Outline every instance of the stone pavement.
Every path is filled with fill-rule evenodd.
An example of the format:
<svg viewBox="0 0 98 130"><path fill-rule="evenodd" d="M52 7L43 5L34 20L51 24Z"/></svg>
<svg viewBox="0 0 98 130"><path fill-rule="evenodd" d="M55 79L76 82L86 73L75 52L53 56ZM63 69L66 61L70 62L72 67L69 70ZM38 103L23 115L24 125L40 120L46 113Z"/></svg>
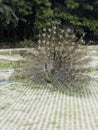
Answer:
<svg viewBox="0 0 98 130"><path fill-rule="evenodd" d="M20 83L13 84L6 87L1 86L0 89L0 130L98 130L98 86L97 81L92 81L89 92L87 92L87 90L81 93L79 92L76 94L74 96L72 91L66 91L66 94L61 93L57 91L55 91L51 92L46 85L44 88L39 86L33 85L27 85Z"/></svg>

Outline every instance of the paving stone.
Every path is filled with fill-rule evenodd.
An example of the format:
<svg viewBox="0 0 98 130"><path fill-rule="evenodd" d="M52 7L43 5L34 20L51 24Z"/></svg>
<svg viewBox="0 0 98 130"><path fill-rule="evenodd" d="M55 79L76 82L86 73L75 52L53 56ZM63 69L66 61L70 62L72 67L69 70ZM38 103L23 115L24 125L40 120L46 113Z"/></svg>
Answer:
<svg viewBox="0 0 98 130"><path fill-rule="evenodd" d="M82 97L80 96L75 96L77 95L70 96L70 91L68 95L61 93L57 91L51 92L50 89L46 88L34 88L30 86L23 85L18 83L13 85L10 85L6 87L0 87L0 92L3 94L0 94L0 130L97 130L98 128L98 86L96 81L92 81L90 89L91 93L89 95L85 90L82 94L81 92Z"/></svg>

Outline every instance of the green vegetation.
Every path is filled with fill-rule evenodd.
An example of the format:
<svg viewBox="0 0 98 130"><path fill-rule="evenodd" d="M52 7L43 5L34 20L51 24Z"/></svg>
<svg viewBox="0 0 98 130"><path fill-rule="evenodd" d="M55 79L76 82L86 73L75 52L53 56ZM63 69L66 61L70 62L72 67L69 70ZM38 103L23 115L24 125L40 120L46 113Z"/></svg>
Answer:
<svg viewBox="0 0 98 130"><path fill-rule="evenodd" d="M93 69L95 70L92 70L89 74L91 77L98 76L98 70L97 69Z"/></svg>
<svg viewBox="0 0 98 130"><path fill-rule="evenodd" d="M19 63L17 62L5 61L1 61L0 64L0 70L6 69L10 69L19 67Z"/></svg>
<svg viewBox="0 0 98 130"><path fill-rule="evenodd" d="M17 45L18 42L15 41L20 41L26 39L36 40L36 35L41 28L45 28L53 25L68 26L70 27L70 25L73 27L77 35L80 37L80 36L84 31L86 34L85 39L92 39L90 40L97 38L98 34L98 1L96 0L85 0L81 1L77 0L51 0L32 0L34 1L28 0L0 0L0 41L2 42L1 46L8 45L12 47ZM3 42L5 41L9 42L7 43Z"/></svg>

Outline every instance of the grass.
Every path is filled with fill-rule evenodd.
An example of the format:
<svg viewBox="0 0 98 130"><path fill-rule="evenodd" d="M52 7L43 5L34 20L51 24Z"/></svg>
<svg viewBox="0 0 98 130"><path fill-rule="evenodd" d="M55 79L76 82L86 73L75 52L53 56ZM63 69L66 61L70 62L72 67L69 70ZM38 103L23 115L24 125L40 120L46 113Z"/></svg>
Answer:
<svg viewBox="0 0 98 130"><path fill-rule="evenodd" d="M93 69L95 70L92 70L89 74L91 77L96 76L98 76L98 69Z"/></svg>
<svg viewBox="0 0 98 130"><path fill-rule="evenodd" d="M0 63L0 70L7 69L18 68L19 67L19 63L17 62L7 61L3 61L1 62Z"/></svg>

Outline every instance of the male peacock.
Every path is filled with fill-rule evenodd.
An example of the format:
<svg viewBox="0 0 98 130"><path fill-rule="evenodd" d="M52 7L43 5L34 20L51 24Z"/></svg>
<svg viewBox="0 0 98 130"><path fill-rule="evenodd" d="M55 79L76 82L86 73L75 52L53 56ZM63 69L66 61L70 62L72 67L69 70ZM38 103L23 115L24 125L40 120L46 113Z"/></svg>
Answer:
<svg viewBox="0 0 98 130"><path fill-rule="evenodd" d="M69 29L70 30L64 30L60 28L53 27L48 29L43 29L40 33L38 39L38 43L37 50L36 48L33 52L26 56L26 62L24 65L23 69L24 71L23 75L24 75L31 78L31 80L42 83L46 83L46 82L51 84L57 88L63 89L70 88L82 88L87 85L88 80L84 80L88 78L88 74L87 74L90 69L84 66L84 65L88 63L89 59L85 50L85 47L82 46L84 42L84 41L81 37L78 41L74 33Z"/></svg>

